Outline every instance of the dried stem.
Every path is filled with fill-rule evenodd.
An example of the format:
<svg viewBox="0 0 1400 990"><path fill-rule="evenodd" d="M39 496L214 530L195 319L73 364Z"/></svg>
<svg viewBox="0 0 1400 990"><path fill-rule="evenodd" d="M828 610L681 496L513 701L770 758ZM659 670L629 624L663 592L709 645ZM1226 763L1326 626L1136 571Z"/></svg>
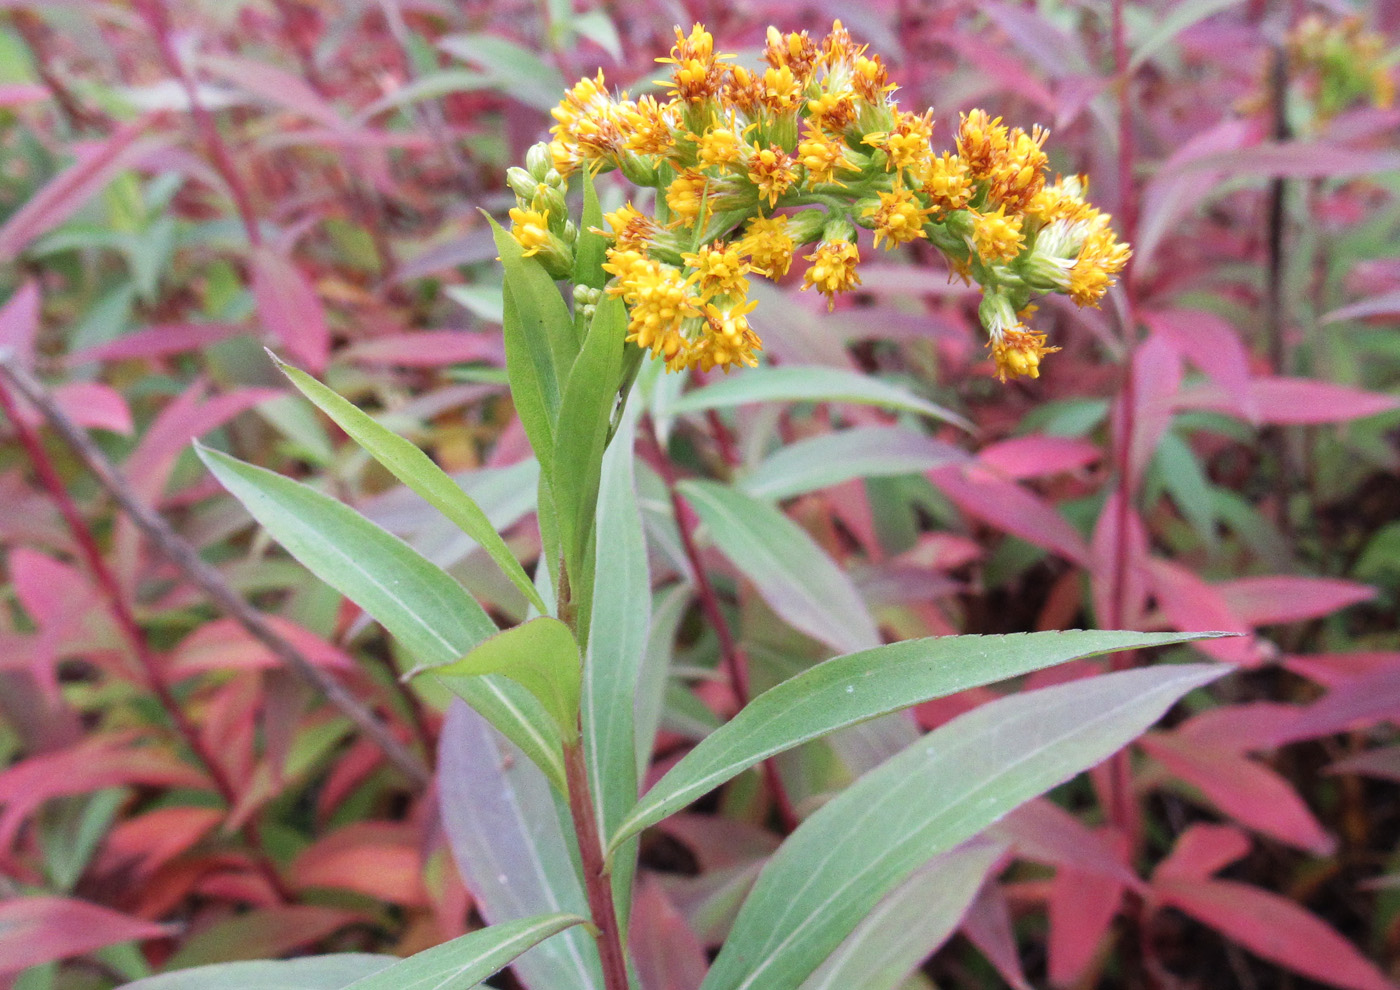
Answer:
<svg viewBox="0 0 1400 990"><path fill-rule="evenodd" d="M313 664L271 626L265 618L228 585L221 573L203 560L189 543L179 536L161 516L139 499L119 470L75 423L54 403L40 383L9 358L0 355L0 372L44 417L51 427L64 438L95 478L161 552L208 595L223 612L238 621L253 636L273 653L286 668L319 691L327 701L351 719L417 787L426 787L431 780L430 769L386 728L370 711L334 679Z"/></svg>

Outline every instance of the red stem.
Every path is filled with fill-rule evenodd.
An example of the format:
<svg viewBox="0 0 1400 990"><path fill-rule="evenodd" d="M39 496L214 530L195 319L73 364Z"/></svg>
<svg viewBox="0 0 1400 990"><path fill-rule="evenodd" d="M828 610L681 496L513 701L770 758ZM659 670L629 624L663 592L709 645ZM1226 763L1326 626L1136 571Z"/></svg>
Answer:
<svg viewBox="0 0 1400 990"><path fill-rule="evenodd" d="M205 769L219 794L231 809L238 802L238 791L226 770L215 757L168 687L144 632L128 604L119 582L104 560L93 533L79 512L37 435L24 420L5 386L0 383L0 408L10 421L41 482L58 508L73 536L80 554L108 602L110 611L137 658L148 688L153 692L179 735ZM256 825L251 819L244 825L245 837L254 851L257 868L281 900L291 901L293 896L263 852Z"/></svg>
<svg viewBox="0 0 1400 990"><path fill-rule="evenodd" d="M628 972L619 923L615 908L610 874L606 870L602 844L588 780L588 770L581 743L576 742L563 748L569 803L578 842L588 904L592 920L598 931L596 937L603 971L605 990L629 990Z"/></svg>
<svg viewBox="0 0 1400 990"><path fill-rule="evenodd" d="M666 484L685 554L695 576L697 595L701 609L719 639L722 660L734 695L740 708L748 703L750 692L746 657L736 641L720 606L718 597L704 567L694 540L695 519L689 506L682 501L676 486L677 480L674 469L656 433L654 425L647 417L645 434L654 449L657 468ZM770 758L761 764L765 782L774 799L779 819L785 832L792 833L800 823L775 765Z"/></svg>

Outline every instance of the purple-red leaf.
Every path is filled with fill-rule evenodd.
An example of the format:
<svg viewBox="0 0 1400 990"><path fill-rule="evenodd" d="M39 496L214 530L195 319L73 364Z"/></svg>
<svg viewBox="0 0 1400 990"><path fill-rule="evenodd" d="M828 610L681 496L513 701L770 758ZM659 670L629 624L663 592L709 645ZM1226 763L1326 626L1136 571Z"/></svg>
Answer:
<svg viewBox="0 0 1400 990"><path fill-rule="evenodd" d="M1400 406L1400 398L1310 379L1277 376L1255 377L1250 384L1248 399L1258 411L1258 423L1278 425L1310 425L1343 422L1387 412ZM1238 404L1234 397L1226 394L1218 385L1212 383L1179 392L1176 404L1179 409L1201 409L1239 416Z"/></svg>
<svg viewBox="0 0 1400 990"><path fill-rule="evenodd" d="M1248 854L1252 843L1246 834L1234 826L1196 823L1179 836L1170 854L1153 871L1153 884L1175 880L1195 881L1205 879Z"/></svg>
<svg viewBox="0 0 1400 990"><path fill-rule="evenodd" d="M265 328L281 342L282 348L310 373L318 374L324 369L330 350L330 333L321 299L312 284L289 256L265 244L254 248L250 257L252 290L258 313Z"/></svg>
<svg viewBox="0 0 1400 990"><path fill-rule="evenodd" d="M173 932L170 927L128 916L90 902L60 897L39 896L16 898L0 902L0 973L11 973L47 962L83 954L107 946L130 941L165 937Z"/></svg>

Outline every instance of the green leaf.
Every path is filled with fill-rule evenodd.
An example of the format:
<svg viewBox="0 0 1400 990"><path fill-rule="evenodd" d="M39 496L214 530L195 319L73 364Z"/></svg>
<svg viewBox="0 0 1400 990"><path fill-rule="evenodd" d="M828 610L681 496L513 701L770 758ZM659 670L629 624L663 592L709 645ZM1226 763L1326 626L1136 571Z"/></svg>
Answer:
<svg viewBox="0 0 1400 990"><path fill-rule="evenodd" d="M439 40L438 47L484 71L503 92L537 109L547 111L556 106L567 86L559 72L531 51L494 34L482 33L462 33L446 36Z"/></svg>
<svg viewBox="0 0 1400 990"><path fill-rule="evenodd" d="M143 979L124 985L120 990L343 990L353 983L399 962L396 956L344 953L281 961L266 960L226 963L194 967Z"/></svg>
<svg viewBox="0 0 1400 990"><path fill-rule="evenodd" d="M279 368L306 397L325 413L360 446L396 477L480 544L506 575L541 613L547 611L527 574L477 503L418 447L384 427L353 404L305 372L271 355Z"/></svg>
<svg viewBox="0 0 1400 990"><path fill-rule="evenodd" d="M487 614L456 580L401 541L340 502L292 480L197 444L195 449L208 468L289 553L322 580L355 602L397 639L419 663L434 666L455 661L498 630ZM443 682L472 705L534 760L558 787L565 787L560 742L550 717L529 692L503 678L447 678Z"/></svg>
<svg viewBox="0 0 1400 990"><path fill-rule="evenodd" d="M344 990L466 990L479 984L509 964L524 952L555 934L588 921L577 915L559 913L503 923L470 933L416 954L389 967L348 985Z"/></svg>
<svg viewBox="0 0 1400 990"><path fill-rule="evenodd" d="M1156 52L1169 43L1179 34L1198 22L1236 5L1242 0L1182 0L1161 17L1152 19L1152 30L1139 41L1129 61L1127 71L1131 72L1138 68Z"/></svg>
<svg viewBox="0 0 1400 990"><path fill-rule="evenodd" d="M602 834L607 836L638 799L636 713L644 687L642 672L650 622L651 588L643 525L635 491L633 440L640 403L627 410L604 456L597 519L596 574L582 696L582 732L596 814ZM624 918L629 905L634 856L625 854L614 863L614 886Z"/></svg>
<svg viewBox="0 0 1400 990"><path fill-rule="evenodd" d="M849 370L810 365L806 366L767 366L747 370L741 375L727 377L685 394L667 410L674 414L691 413L757 402L841 402L879 406L921 414L972 431L974 427L967 420L948 409L926 400L896 385Z"/></svg>
<svg viewBox="0 0 1400 990"><path fill-rule="evenodd" d="M1222 635L1207 633L1140 633L1116 631L1071 631L985 636L933 637L891 644L827 660L781 683L753 699L735 717L705 738L646 793L611 839L613 845L659 821L762 760L829 733L942 696L1074 660L1127 649L1156 647Z"/></svg>
<svg viewBox="0 0 1400 990"><path fill-rule="evenodd" d="M512 399L546 478L553 473L554 431L561 399L560 378L572 366L576 345L571 317L554 283L538 263L524 256L522 248L509 233L488 217L504 270L503 337Z"/></svg>
<svg viewBox="0 0 1400 990"><path fill-rule="evenodd" d="M584 203L578 237L575 245L574 284L602 290L609 277L601 267L605 260L608 241L602 234L593 232L604 227L603 215L591 169L583 169L583 180Z"/></svg>
<svg viewBox="0 0 1400 990"><path fill-rule="evenodd" d="M460 660L432 669L439 676L475 677L499 673L519 683L535 696L554 719L564 741L571 742L576 738L580 698L581 666L578 644L568 626L556 618L543 616L489 637Z"/></svg>
<svg viewBox="0 0 1400 990"><path fill-rule="evenodd" d="M553 494L562 547L570 578L577 591L587 579L584 550L592 534L603 453L620 378L625 328L625 307L621 300L612 296L599 303L582 350L569 375L556 428L553 483ZM575 601L585 597L575 593Z"/></svg>
<svg viewBox="0 0 1400 990"><path fill-rule="evenodd" d="M860 779L813 814L783 843L761 872L701 990L795 990L883 898L925 861L972 836L1016 807L1099 762L1146 729L1183 695L1229 671L1220 665L1167 665L1098 676L1037 691L1015 694L981 706L929 734Z"/></svg>
<svg viewBox="0 0 1400 990"><path fill-rule="evenodd" d="M794 627L842 653L872 647L881 641L876 626L852 581L802 528L769 503L760 501L721 483L692 481L677 486L705 524L711 540L756 587L775 612Z"/></svg>
<svg viewBox="0 0 1400 990"><path fill-rule="evenodd" d="M985 878L1007 847L976 839L937 856L912 873L900 886L884 898L802 985L800 990L894 990L956 930L980 889Z"/></svg>
<svg viewBox="0 0 1400 990"><path fill-rule="evenodd" d="M917 474L943 464L967 459L967 455L958 448L910 429L880 426L849 429L810 437L781 447L745 476L738 484L748 495L767 500L781 500L856 478Z"/></svg>

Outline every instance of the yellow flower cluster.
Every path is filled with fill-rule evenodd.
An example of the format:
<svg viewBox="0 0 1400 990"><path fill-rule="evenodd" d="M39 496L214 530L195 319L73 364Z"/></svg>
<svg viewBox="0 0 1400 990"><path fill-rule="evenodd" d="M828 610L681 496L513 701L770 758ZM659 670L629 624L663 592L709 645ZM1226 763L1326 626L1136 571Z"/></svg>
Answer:
<svg viewBox="0 0 1400 990"><path fill-rule="evenodd" d="M1010 129L979 109L962 116L954 153L932 151L933 114L900 110L879 55L868 55L838 21L823 40L769 28L761 70L734 65L700 24L686 34L679 27L669 56L670 86L665 98L609 93L602 74L578 81L555 110L551 141L532 150L525 169L512 169L510 179L520 203L511 213L514 237L556 277L566 277L574 229L564 210L563 192L574 173L618 170L634 185L655 190L650 213L629 206L606 216L608 294L622 298L628 309L628 340L664 359L669 370L755 365L762 343L750 324L749 277L783 278L799 246L814 244L801 285L833 299L861 285L856 227L872 230L875 249L926 240L944 253L954 271L984 288L983 319L998 377L1037 376L1041 356L1054 350L1018 320L1036 293L1062 292L1081 305L1096 305L1126 262L1130 251L1114 237L1108 218L1083 199L1084 183L1076 177L1046 184L1045 130Z"/></svg>
<svg viewBox="0 0 1400 990"><path fill-rule="evenodd" d="M1383 35L1367 30L1359 17L1350 17L1329 21L1317 14L1311 14L1299 22L1289 33L1287 40L1290 68L1295 76L1307 76L1314 90L1318 115L1324 121L1361 99L1367 99L1379 109L1390 109L1395 101L1395 84L1392 72L1397 56L1388 49Z"/></svg>

